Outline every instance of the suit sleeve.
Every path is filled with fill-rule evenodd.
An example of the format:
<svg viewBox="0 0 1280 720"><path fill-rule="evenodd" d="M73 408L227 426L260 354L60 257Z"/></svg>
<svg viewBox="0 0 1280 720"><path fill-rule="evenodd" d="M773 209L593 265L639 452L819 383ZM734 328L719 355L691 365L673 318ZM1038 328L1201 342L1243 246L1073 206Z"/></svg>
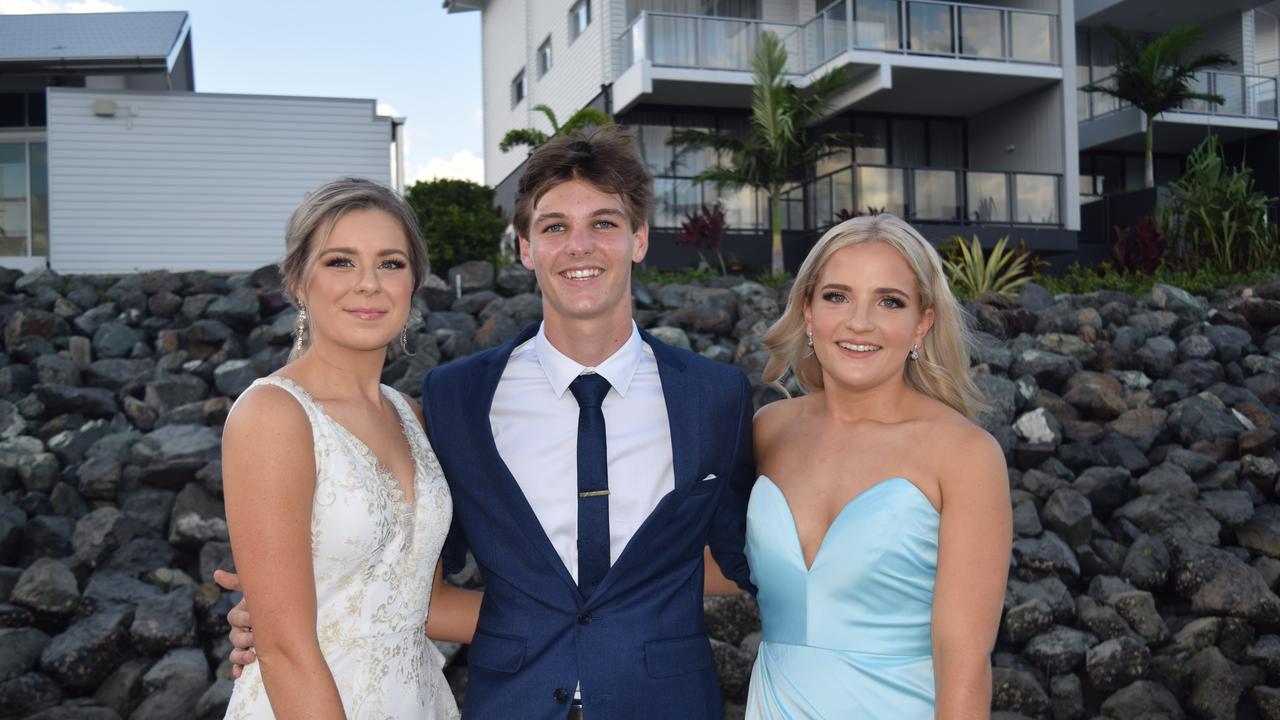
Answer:
<svg viewBox="0 0 1280 720"><path fill-rule="evenodd" d="M752 407L750 386L745 376L738 374L739 406L736 426L737 430L728 482L721 492L719 505L710 530L709 543L712 554L725 576L753 595L757 590L752 583L745 553L747 505L756 476L752 440Z"/></svg>
<svg viewBox="0 0 1280 720"><path fill-rule="evenodd" d="M459 522L458 515L455 508L453 519L442 550L443 571L445 575L451 575L460 571L465 567L468 544ZM432 412L436 401L430 387L434 371L430 371L423 377L421 398L426 430L431 445L439 458L441 445L435 432L437 425L433 420Z"/></svg>

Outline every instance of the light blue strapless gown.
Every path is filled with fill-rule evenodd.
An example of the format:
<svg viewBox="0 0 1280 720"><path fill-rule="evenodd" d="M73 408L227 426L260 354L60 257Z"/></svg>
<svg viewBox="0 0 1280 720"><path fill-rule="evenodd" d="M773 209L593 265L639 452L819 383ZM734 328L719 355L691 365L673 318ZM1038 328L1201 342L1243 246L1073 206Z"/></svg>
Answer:
<svg viewBox="0 0 1280 720"><path fill-rule="evenodd" d="M763 622L763 637L751 679L746 715L749 720L863 720L867 719L906 720L933 718L935 692L931 647L931 614L936 571L940 516L924 494L906 478L886 479L860 493L840 511L820 546L811 569L806 568L793 517L782 491L768 478L761 475L752 492L748 510L746 550Z"/></svg>

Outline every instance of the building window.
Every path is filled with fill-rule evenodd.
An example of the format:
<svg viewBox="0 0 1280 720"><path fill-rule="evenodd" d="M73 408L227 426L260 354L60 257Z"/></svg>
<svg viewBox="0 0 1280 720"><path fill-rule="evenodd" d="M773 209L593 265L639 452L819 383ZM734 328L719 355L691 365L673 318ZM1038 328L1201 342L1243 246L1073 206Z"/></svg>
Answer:
<svg viewBox="0 0 1280 720"><path fill-rule="evenodd" d="M48 252L48 181L47 144L43 142L0 143L0 256L46 256Z"/></svg>
<svg viewBox="0 0 1280 720"><path fill-rule="evenodd" d="M525 72L523 67L516 75L511 82L511 103L513 108L521 102L526 97L526 91Z"/></svg>
<svg viewBox="0 0 1280 720"><path fill-rule="evenodd" d="M46 127L46 104L45 93L41 92L0 93L0 127L11 128L34 127Z"/></svg>
<svg viewBox="0 0 1280 720"><path fill-rule="evenodd" d="M552 67L551 39L549 35L539 47L537 52L538 74L539 78L543 77Z"/></svg>
<svg viewBox="0 0 1280 720"><path fill-rule="evenodd" d="M574 42L581 34L585 32L591 20L590 7L589 0L579 0L574 3L569 12L569 43Z"/></svg>

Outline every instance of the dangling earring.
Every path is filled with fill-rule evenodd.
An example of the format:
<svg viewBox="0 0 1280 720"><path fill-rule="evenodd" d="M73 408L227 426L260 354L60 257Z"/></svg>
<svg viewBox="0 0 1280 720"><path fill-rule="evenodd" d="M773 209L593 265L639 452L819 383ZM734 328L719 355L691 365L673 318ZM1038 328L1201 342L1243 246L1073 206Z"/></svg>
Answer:
<svg viewBox="0 0 1280 720"><path fill-rule="evenodd" d="M913 346L908 355L909 359L912 361L917 361L919 358L919 345L913 345Z"/></svg>
<svg viewBox="0 0 1280 720"><path fill-rule="evenodd" d="M411 356L415 354L410 352L407 343L407 332L408 322L406 322L399 339L399 343L405 355Z"/></svg>
<svg viewBox="0 0 1280 720"><path fill-rule="evenodd" d="M813 336L811 332L807 332L807 346L812 349L814 346Z"/></svg>
<svg viewBox="0 0 1280 720"><path fill-rule="evenodd" d="M307 328L307 314L305 306L300 303L294 330L295 340L293 347L294 353L300 353L304 344Z"/></svg>

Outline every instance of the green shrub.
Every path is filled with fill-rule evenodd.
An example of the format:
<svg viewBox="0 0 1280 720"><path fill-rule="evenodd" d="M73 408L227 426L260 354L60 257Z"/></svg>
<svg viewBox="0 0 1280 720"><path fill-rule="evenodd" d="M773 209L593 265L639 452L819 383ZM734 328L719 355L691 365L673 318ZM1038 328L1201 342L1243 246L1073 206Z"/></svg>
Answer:
<svg viewBox="0 0 1280 720"><path fill-rule="evenodd" d="M465 180L449 179L438 179L429 181L420 181L408 189L405 197L416 212L431 263L432 272L443 277L450 267L471 260L486 260L497 264L500 259L502 233L507 225L500 208L492 208L494 189Z"/></svg>
<svg viewBox="0 0 1280 720"><path fill-rule="evenodd" d="M1248 271L1240 272L1226 272L1210 267L1203 267L1195 270L1173 269L1163 266L1150 273L1118 271L1109 261L1096 266L1086 267L1074 262L1061 276L1036 276L1035 281L1054 293L1084 294L1100 290L1120 291L1139 297L1146 295L1155 283L1175 286L1197 295L1210 296L1217 290L1235 286L1260 284L1280 274L1280 262Z"/></svg>
<svg viewBox="0 0 1280 720"><path fill-rule="evenodd" d="M762 274L755 278L757 282L774 290L778 290L784 287L795 278L793 274L785 271L780 272L772 272Z"/></svg>
<svg viewBox="0 0 1280 720"><path fill-rule="evenodd" d="M652 282L662 285L677 284L703 284L719 275L714 270L692 267L677 270L667 271L652 269L636 269L633 274L634 279L644 284Z"/></svg>
<svg viewBox="0 0 1280 720"><path fill-rule="evenodd" d="M1186 174L1170 186L1171 198L1162 215L1165 234L1173 238L1173 264L1189 268L1207 266L1224 273L1236 273L1266 265L1277 258L1276 227L1267 222L1267 205L1276 201L1255 189L1249 167L1227 165L1217 135L1210 134L1188 157Z"/></svg>

